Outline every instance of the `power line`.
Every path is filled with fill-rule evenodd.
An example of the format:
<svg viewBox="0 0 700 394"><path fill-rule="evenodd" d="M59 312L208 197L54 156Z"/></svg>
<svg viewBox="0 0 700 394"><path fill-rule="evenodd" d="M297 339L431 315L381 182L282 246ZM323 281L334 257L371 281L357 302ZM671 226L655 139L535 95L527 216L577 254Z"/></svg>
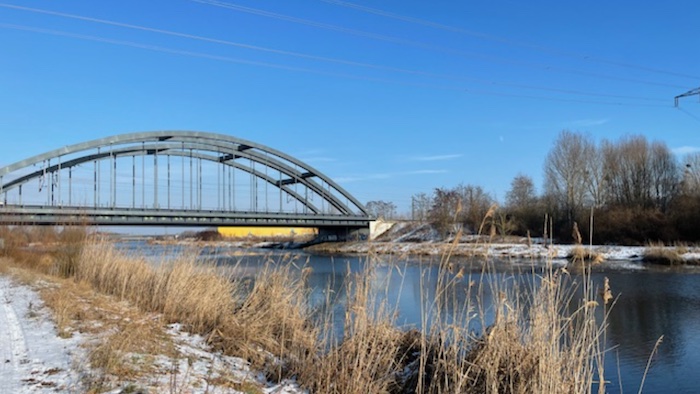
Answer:
<svg viewBox="0 0 700 394"><path fill-rule="evenodd" d="M313 60L324 61L356 66L375 68L381 68L384 66L378 66L340 59L313 55L253 45L231 41L178 32L174 31L143 26L114 21L48 10L12 5L10 4L0 3L1 7L43 14L107 25L130 29L137 30L183 38L212 43L277 54L291 56Z"/></svg>
<svg viewBox="0 0 700 394"><path fill-rule="evenodd" d="M289 71L309 73L335 77L383 83L441 90L459 91L483 95L523 98L540 100L621 106L666 107L659 105L645 104L572 99L514 94L481 90L466 89L462 87L447 86L400 81L341 73L322 71L313 69L289 66L266 62L262 62L189 51L168 48L129 41L117 40L102 37L79 34L55 30L18 25L0 23L0 28L19 30L104 43L170 54L201 58L239 64L280 69Z"/></svg>
<svg viewBox="0 0 700 394"><path fill-rule="evenodd" d="M259 46L219 39L161 29L90 17L42 9L11 5L0 3L0 7L3 7L37 13L45 14L95 23L149 32L206 42L236 47L246 49L312 60L342 64L352 66L368 68L386 71L449 79L457 79L458 77L393 67L353 61L342 59L314 55L293 51L282 50L273 48Z"/></svg>
<svg viewBox="0 0 700 394"><path fill-rule="evenodd" d="M697 116L684 109L681 107L675 107L678 109L682 112L684 113L695 120L699 122L700 122L700 117Z"/></svg>
<svg viewBox="0 0 700 394"><path fill-rule="evenodd" d="M107 25L143 31L212 43L242 48L245 49L301 58L306 59L374 69L386 71L426 76L431 77L449 79L458 79L459 77L441 74L432 73L416 70L412 70L388 66L366 63L303 53L253 45L237 42L207 37L185 33L114 21L48 10L5 4L0 2L0 7L3 7L25 11L50 15Z"/></svg>
<svg viewBox="0 0 700 394"><path fill-rule="evenodd" d="M463 91L463 88L417 83L399 81L341 73L329 72L306 68L290 66L273 63L256 61L209 54L205 53L181 50L130 41L116 40L102 37L72 33L63 31L26 26L0 23L0 28L12 29L65 37L129 47L164 53L214 60L247 65L281 69L289 71L302 72L337 77L364 80L378 82L389 83L456 91Z"/></svg>
<svg viewBox="0 0 700 394"><path fill-rule="evenodd" d="M537 96L521 94L495 92L489 91L471 89L467 89L464 91L468 93L495 96L523 98L534 99L548 101L552 101L587 104L601 104L615 106L629 106L642 107L665 108L670 108L666 105L634 103L612 102L597 101L593 100L573 99L553 97Z"/></svg>
<svg viewBox="0 0 700 394"><path fill-rule="evenodd" d="M618 95L553 88L494 81L421 71L347 60L278 49L247 44L243 43L191 34L114 21L48 10L5 4L0 2L0 7L2 7L84 21L118 27L143 31L229 46L281 55L296 57L310 60L327 62L405 74L419 75L427 77L477 83L489 85L497 85L527 89L586 96L651 101L664 101L660 99L643 97Z"/></svg>
<svg viewBox="0 0 700 394"><path fill-rule="evenodd" d="M501 57L443 47L412 40L378 34L310 20L239 5L233 3L214 0L189 0L198 3L251 14L329 30L397 44L410 46L427 50L450 54L463 57L476 58L489 62L528 67L543 70L625 82L666 87L680 88L684 86L608 75L563 67L531 62L517 61Z"/></svg>
<svg viewBox="0 0 700 394"><path fill-rule="evenodd" d="M625 68L635 69L648 72L675 76L697 80L699 76L692 75L621 62L606 59L594 56L579 54L547 47L532 43L518 41L481 32L474 31L439 23L428 20L394 13L339 0L319 0L326 3L353 9L363 12L377 15L397 20L466 35L481 39L513 46L521 47L535 50L559 56L564 56L581 60L590 61L612 65Z"/></svg>
<svg viewBox="0 0 700 394"><path fill-rule="evenodd" d="M696 116L688 111L684 109L679 106L679 101L681 98L693 96L697 95L700 96L700 88L696 88L688 91L684 93L678 95L674 97L674 106L682 112L697 121L700 122L700 118Z"/></svg>
<svg viewBox="0 0 700 394"><path fill-rule="evenodd" d="M551 92L585 96L602 97L611 98L640 100L645 101L666 102L666 100L658 98L641 97L624 95L620 95L601 93L596 93L581 91L557 88L538 87L531 85L513 83L491 82L491 84L512 87L535 90L539 90Z"/></svg>

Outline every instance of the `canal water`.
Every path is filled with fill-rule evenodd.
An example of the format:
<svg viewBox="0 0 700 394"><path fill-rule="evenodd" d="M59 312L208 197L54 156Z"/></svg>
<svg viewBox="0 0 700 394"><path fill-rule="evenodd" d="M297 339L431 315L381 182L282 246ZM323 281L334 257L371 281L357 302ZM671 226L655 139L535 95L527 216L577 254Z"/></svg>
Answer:
<svg viewBox="0 0 700 394"><path fill-rule="evenodd" d="M700 393L700 270L696 268L649 267L636 262L610 262L596 268L591 276L595 286L602 287L604 277L608 278L616 302L610 311L606 332L607 348L605 363L605 378L608 382L607 393L636 393L639 389L650 356L658 339L664 337L652 359L644 384L644 393ZM308 282L312 304L321 305L329 294L335 301L336 319L343 319L342 306L345 299L344 282L348 272L360 272L367 260L363 257L314 255L299 251L246 250L221 248L206 248L201 252L203 257L224 266L234 267L239 275L252 277L270 260L312 269ZM374 279L371 286L397 310L396 324L405 328L421 328L422 313L432 301L438 279L437 264L439 257L428 257L409 259L387 256L373 260ZM498 275L497 283L533 283L542 267L528 260L496 261L453 259L455 269L464 268L464 283L490 282ZM168 253L177 253L178 249L124 243L123 248L160 257ZM491 301L487 291L483 300L487 307L485 314L489 314L488 305ZM573 272L571 282L581 282ZM484 272L485 263L490 267ZM459 310L458 304L451 307Z"/></svg>

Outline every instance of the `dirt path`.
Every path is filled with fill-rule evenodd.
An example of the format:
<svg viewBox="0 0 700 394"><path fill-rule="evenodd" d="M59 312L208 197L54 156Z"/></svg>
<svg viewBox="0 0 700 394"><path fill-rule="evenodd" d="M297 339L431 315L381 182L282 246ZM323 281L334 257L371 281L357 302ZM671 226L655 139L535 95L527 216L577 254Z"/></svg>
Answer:
<svg viewBox="0 0 700 394"><path fill-rule="evenodd" d="M3 393L19 392L21 385L21 375L20 371L21 363L25 363L27 359L27 348L23 332L10 298L7 281L3 280L0 284L0 303L2 303L0 310L0 361L2 365L0 368L0 381L2 385L1 389Z"/></svg>
<svg viewBox="0 0 700 394"><path fill-rule="evenodd" d="M0 394L81 393L86 391L81 382L82 374L93 373L86 364L86 352L79 344L84 342L91 343L97 338L94 334L81 334L75 331L71 338L60 338L57 334L50 312L44 305L37 292L30 286L19 284L8 277L0 275ZM171 325L168 334L172 336L182 356L174 358L157 355L152 362L155 367L153 374L145 376L140 380L126 382L114 381L109 384L115 388L108 393L119 393L129 387L153 387L147 392L228 393L244 394L226 385L229 376L240 382L249 382L263 394L300 394L304 392L296 383L287 381L277 384L267 384L262 374L250 370L245 360L209 352L204 338L183 332L179 325ZM222 376L227 377L219 387L209 381ZM37 286L51 286L46 283Z"/></svg>
<svg viewBox="0 0 700 394"><path fill-rule="evenodd" d="M77 338L64 339L59 338L37 294L26 286L16 285L8 278L0 276L0 394L59 392L79 392L79 378L71 368L72 354L80 351Z"/></svg>

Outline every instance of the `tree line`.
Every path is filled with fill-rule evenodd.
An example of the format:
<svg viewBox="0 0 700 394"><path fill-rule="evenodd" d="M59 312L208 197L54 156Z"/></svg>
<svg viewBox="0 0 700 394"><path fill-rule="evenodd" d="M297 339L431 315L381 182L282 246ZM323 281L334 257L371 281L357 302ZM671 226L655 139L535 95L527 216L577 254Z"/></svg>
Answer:
<svg viewBox="0 0 700 394"><path fill-rule="evenodd" d="M587 134L565 130L558 135L544 162L544 186L539 194L531 177L525 174L518 174L512 180L504 202L496 209L496 199L477 185L460 185L450 188L437 188L430 194L421 193L412 196L411 219L432 223L444 236L461 229L469 232L488 231L492 234L542 236L551 223L550 234L564 242L574 240L577 231L583 239L589 240L589 230L593 219L592 242L599 244L642 244L654 241L685 241L692 242L700 240L700 153L689 154L680 161L663 141L650 141L644 136L627 136L615 141L605 139L597 143Z"/></svg>
<svg viewBox="0 0 700 394"><path fill-rule="evenodd" d="M541 207L552 214L559 226L558 237L570 241L572 224L577 221L583 231L588 231L592 212L594 223L593 242L600 243L640 244L652 241L697 241L700 237L700 154L691 154L679 161L665 143L660 141L650 141L643 136L626 136L616 141L604 140L597 145L589 135L562 130L547 156L544 166L544 177L545 181ZM528 207L512 206L514 213L527 212Z"/></svg>

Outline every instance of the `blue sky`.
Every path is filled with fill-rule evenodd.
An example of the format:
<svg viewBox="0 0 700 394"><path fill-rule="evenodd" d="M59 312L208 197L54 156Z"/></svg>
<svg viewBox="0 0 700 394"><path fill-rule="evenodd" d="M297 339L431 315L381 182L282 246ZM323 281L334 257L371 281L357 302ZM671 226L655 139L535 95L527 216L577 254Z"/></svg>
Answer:
<svg viewBox="0 0 700 394"><path fill-rule="evenodd" d="M700 86L700 56L695 45L699 32L700 1L651 2L627 1L440 1L352 0L226 1L198 0L0 1L0 166L72 143L128 132L172 129L219 132L258 142L300 158L333 178L363 202L382 199L395 202L403 212L409 209L411 195L461 183L480 185L502 201L511 179L520 172L532 176L540 188L544 158L561 129L589 132L596 140L634 134L665 141L672 149L682 153L700 150L700 107L697 96L682 99L680 109L673 106L673 97Z"/></svg>

